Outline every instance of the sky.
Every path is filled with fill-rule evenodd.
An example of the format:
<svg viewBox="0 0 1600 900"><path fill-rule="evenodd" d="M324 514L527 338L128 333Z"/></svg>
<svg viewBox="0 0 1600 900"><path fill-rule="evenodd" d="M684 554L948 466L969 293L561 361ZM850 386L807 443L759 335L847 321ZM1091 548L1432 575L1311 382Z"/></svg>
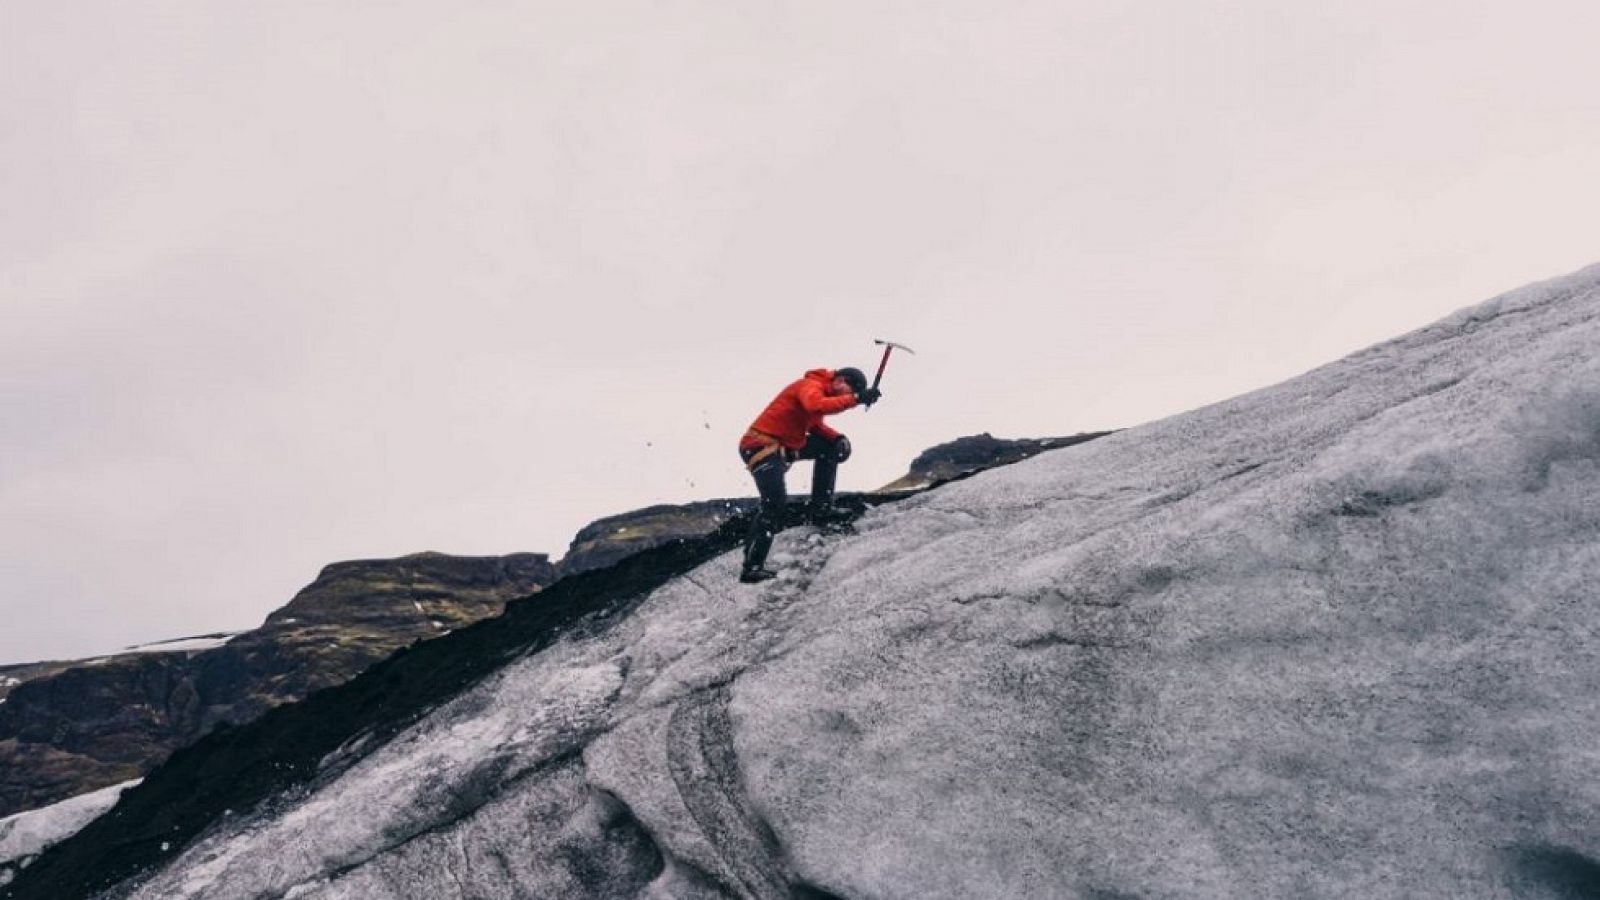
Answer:
<svg viewBox="0 0 1600 900"><path fill-rule="evenodd" d="M917 350L890 363L879 406L830 419L855 445L840 488L868 490L898 477L921 449L967 434L1036 437L1131 426L1277 382L1501 292L1598 261L1593 215L1600 190L1599 7L1579 2L1108 2L428 3L0 2L0 502L0 662L87 656L150 640L253 627L332 561L430 551L475 555L564 551L574 532L592 519L648 505L753 493L733 445L776 391L811 367L876 366L879 337Z"/></svg>

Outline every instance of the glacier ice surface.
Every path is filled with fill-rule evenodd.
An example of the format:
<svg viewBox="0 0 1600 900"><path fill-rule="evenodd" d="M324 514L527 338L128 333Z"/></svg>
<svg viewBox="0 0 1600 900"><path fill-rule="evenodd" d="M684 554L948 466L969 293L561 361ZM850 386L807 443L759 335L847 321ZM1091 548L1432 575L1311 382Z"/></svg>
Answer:
<svg viewBox="0 0 1600 900"><path fill-rule="evenodd" d="M618 624L527 656L308 789L226 822L128 893L140 897L660 896L1015 897L1559 897L1600 853L1600 661L1594 652L1600 563L1600 279L1600 267L1508 294L1273 387L989 472L868 513L848 537L791 529L774 548L787 577L755 588L737 584L732 553L663 586Z"/></svg>

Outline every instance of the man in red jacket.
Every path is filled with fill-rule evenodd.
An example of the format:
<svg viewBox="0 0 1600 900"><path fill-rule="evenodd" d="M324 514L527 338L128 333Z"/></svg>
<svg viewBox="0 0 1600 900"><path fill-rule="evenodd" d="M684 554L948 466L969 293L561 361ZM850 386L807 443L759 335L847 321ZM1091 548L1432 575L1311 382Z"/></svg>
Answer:
<svg viewBox="0 0 1600 900"><path fill-rule="evenodd" d="M776 577L775 573L763 567L775 533L783 527L787 498L784 474L794 460L815 460L808 518L819 525L849 514L832 506L838 464L848 460L851 450L847 437L823 423L823 418L859 405L870 406L882 396L877 389L868 387L864 373L852 367L837 370L815 369L782 390L740 439L739 453L759 489L761 503L746 537L741 582L756 583Z"/></svg>

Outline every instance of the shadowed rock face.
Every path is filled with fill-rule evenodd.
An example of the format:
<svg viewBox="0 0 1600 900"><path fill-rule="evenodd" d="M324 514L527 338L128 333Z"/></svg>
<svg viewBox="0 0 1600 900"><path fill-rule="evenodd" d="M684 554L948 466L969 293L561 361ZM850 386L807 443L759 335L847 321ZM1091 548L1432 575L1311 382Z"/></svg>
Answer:
<svg viewBox="0 0 1600 900"><path fill-rule="evenodd" d="M194 651L153 649L83 661L8 667L9 686L0 705L0 818L142 775L169 754L225 722L235 724L253 719L268 709L343 682L399 648L499 614L508 600L533 593L555 580L555 571L544 554L518 554L502 557L455 557L438 554L420 554L399 559L334 563L261 626L218 647Z"/></svg>
<svg viewBox="0 0 1600 900"><path fill-rule="evenodd" d="M76 664L72 661L41 661L23 664L0 666L0 701L4 701L15 688L26 682L57 673Z"/></svg>
<svg viewBox="0 0 1600 900"><path fill-rule="evenodd" d="M681 505L659 505L597 520L580 530L573 539L566 555L557 565L561 577L607 567L633 554L676 540L702 537L715 531L729 519L749 513L757 505L754 499L720 499Z"/></svg>

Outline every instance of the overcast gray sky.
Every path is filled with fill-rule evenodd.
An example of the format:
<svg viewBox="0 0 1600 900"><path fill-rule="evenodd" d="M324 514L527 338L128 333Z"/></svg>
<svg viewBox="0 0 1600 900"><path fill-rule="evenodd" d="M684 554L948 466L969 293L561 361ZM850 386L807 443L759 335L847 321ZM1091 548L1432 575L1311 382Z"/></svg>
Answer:
<svg viewBox="0 0 1600 900"><path fill-rule="evenodd" d="M1133 425L1270 384L1514 286L1595 263L1600 156L1600 6L1587 2L1080 0L1045 2L128 3L0 0L0 662L87 655L142 641L255 625L330 561L430 550L467 554L563 550L575 529L600 516L656 503L750 493L732 445L776 389L811 366L874 365L874 336L906 341L919 353L891 364L881 406L832 419L857 445L841 486L868 489L897 477L921 448L962 435L1040 436Z"/></svg>

